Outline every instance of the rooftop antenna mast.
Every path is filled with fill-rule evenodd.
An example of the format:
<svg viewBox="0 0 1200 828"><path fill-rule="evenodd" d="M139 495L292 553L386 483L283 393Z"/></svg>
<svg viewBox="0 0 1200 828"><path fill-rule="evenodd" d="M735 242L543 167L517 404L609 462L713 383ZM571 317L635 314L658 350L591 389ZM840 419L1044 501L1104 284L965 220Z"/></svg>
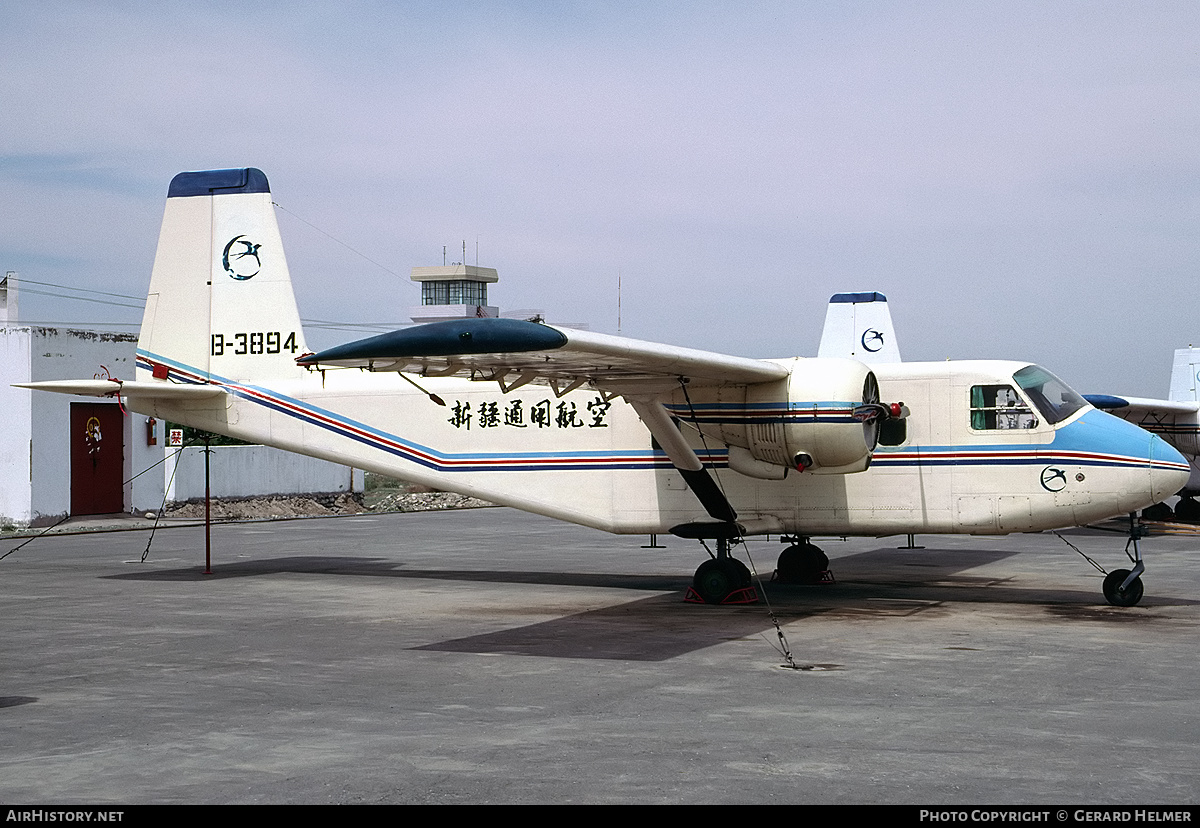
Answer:
<svg viewBox="0 0 1200 828"><path fill-rule="evenodd" d="M621 314L621 271L619 268L618 275L618 324L617 333L621 334L621 321L622 323Z"/></svg>

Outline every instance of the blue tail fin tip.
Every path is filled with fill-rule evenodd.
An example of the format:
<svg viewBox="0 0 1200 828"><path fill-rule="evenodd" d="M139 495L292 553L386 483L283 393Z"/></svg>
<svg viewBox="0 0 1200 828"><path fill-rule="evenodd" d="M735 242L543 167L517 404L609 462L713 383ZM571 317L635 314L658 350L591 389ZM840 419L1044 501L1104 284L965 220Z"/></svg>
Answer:
<svg viewBox="0 0 1200 828"><path fill-rule="evenodd" d="M233 168L229 169L183 172L179 173L172 179L167 198L203 196L218 194L247 193L269 193L270 189L268 181L264 173L256 168Z"/></svg>
<svg viewBox="0 0 1200 828"><path fill-rule="evenodd" d="M829 301L831 303L856 303L881 302L886 302L887 298L884 294L877 292L859 292L857 293L840 293L833 295Z"/></svg>

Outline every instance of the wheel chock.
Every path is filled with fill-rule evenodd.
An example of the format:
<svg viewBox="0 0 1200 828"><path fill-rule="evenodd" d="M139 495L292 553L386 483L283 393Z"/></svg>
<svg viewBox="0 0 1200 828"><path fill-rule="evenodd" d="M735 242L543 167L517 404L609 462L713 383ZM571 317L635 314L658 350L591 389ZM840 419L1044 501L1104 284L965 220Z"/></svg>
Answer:
<svg viewBox="0 0 1200 828"><path fill-rule="evenodd" d="M802 585L812 585L835 584L836 580L831 570L824 570L818 575L816 580ZM772 572L771 583L796 583L798 582L786 581L780 577L778 568Z"/></svg>
<svg viewBox="0 0 1200 828"><path fill-rule="evenodd" d="M759 598L754 587L746 587L733 590L720 602L721 605L740 604L751 604L759 602ZM707 603L692 587L688 587L683 600L688 603Z"/></svg>

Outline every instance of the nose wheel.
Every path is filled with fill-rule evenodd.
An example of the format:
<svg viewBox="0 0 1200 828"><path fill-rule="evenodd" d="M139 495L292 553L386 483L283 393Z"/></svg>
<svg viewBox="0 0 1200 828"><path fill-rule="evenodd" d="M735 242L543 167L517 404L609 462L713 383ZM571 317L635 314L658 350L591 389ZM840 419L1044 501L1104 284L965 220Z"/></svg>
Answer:
<svg viewBox="0 0 1200 828"><path fill-rule="evenodd" d="M1092 567L1105 576L1102 588L1105 599L1110 605L1122 607L1132 607L1139 603L1143 596L1144 588L1140 576L1146 571L1138 540L1148 534L1148 530L1137 522L1137 513L1129 513L1129 537L1125 550L1127 556L1134 565L1132 569L1120 569L1106 573L1103 567L1059 533L1054 533L1085 559ZM1133 554L1128 550L1133 545Z"/></svg>
<svg viewBox="0 0 1200 828"><path fill-rule="evenodd" d="M1103 582L1103 593L1107 602L1112 606L1129 607L1137 605L1143 597L1144 588L1140 577L1145 568L1138 540L1147 534L1147 530L1138 523L1135 512L1129 515L1130 522L1129 539L1126 546L1126 554L1134 565L1133 569L1118 569L1107 574ZM1133 555L1128 552L1131 544L1133 548Z"/></svg>
<svg viewBox="0 0 1200 828"><path fill-rule="evenodd" d="M1143 596L1144 588L1140 577L1127 569L1119 569L1111 572L1105 577L1103 584L1103 593L1108 603L1114 606L1125 607L1137 605Z"/></svg>

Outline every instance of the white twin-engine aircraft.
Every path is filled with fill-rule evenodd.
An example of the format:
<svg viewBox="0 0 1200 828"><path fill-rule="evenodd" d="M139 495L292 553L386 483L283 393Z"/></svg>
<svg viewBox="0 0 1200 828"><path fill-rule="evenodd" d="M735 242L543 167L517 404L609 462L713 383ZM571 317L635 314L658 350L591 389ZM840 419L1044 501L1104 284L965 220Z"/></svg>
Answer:
<svg viewBox="0 0 1200 828"><path fill-rule="evenodd" d="M1095 409L1045 368L1021 362L983 361L912 363L836 358L749 359L510 319L467 319L411 327L314 354L307 352L266 177L253 168L180 173L170 186L139 342L136 381L48 382L29 386L68 393L123 396L134 411L210 431L310 455L615 533L666 534L716 541L717 555L698 567L691 594L711 603L754 599L749 570L729 552L745 535L778 534L786 544L777 568L783 578L807 583L820 578L828 558L808 540L814 536L877 536L918 533L1006 534L1075 526L1142 509L1181 489L1189 475L1185 459L1155 435ZM1141 553L1132 570L1116 570L1104 581L1107 599L1130 606L1141 598ZM891 328L857 335L867 355L880 351Z"/></svg>
<svg viewBox="0 0 1200 828"><path fill-rule="evenodd" d="M1146 511L1145 516L1166 519L1176 518L1191 522L1200 522L1200 505L1195 498L1200 492L1200 348L1190 346L1174 352L1169 396L1168 400L1108 395L1084 395L1090 404L1138 425L1149 432L1159 435L1187 458L1191 466L1191 474L1186 486L1179 491L1181 498L1174 508L1161 503Z"/></svg>

